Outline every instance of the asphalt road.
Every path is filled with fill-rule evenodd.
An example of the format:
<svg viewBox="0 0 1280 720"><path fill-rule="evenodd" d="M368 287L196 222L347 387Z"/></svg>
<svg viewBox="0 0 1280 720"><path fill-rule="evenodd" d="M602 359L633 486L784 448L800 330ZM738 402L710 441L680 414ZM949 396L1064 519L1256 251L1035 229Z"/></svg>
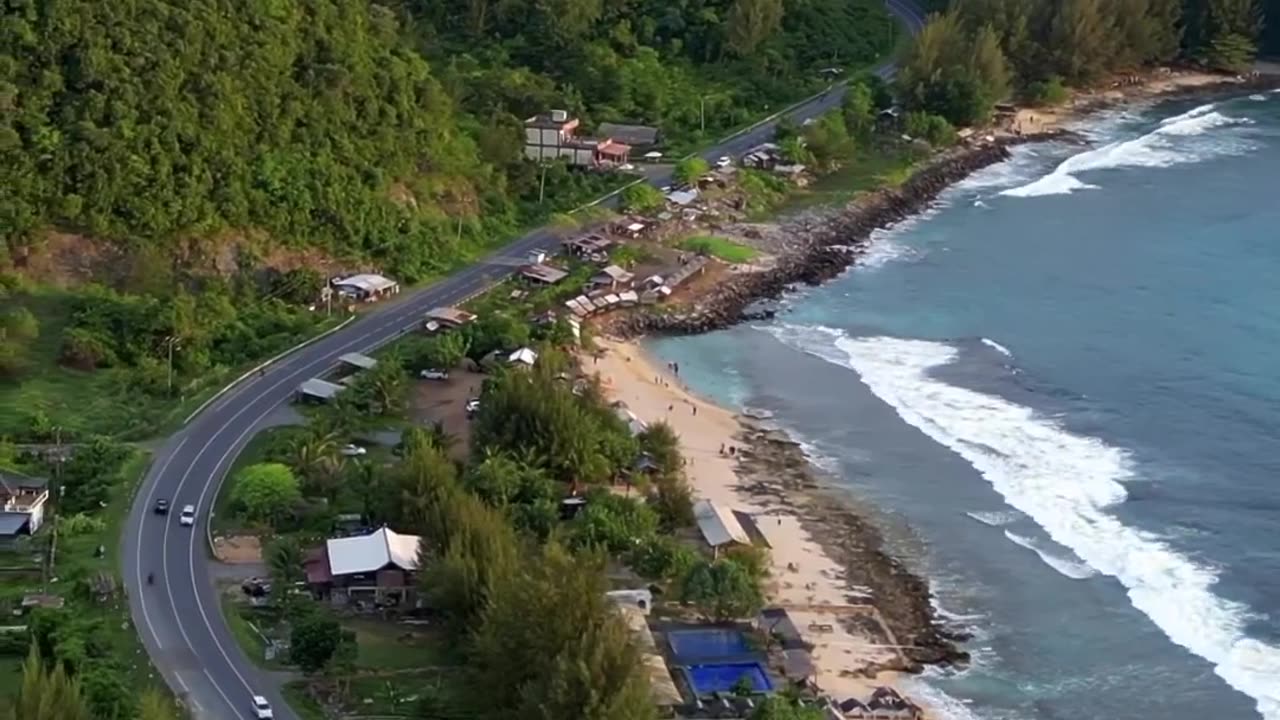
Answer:
<svg viewBox="0 0 1280 720"><path fill-rule="evenodd" d="M289 400L300 382L336 367L337 357L346 352L369 352L418 324L429 308L455 304L484 290L511 273L532 248L553 248L556 240L544 230L529 233L485 259L429 287L414 291L269 365L263 375L246 379L195 417L184 429L170 438L158 452L132 506L123 545L125 579L132 616L155 666L197 720L252 719L250 696L261 693L271 701L277 719L292 720L296 718L279 693L280 678L260 669L243 653L227 627L211 575L208 545L208 515L220 484L242 448L274 409ZM771 137L775 121L769 121L732 137L702 154L709 159L740 154ZM791 110L786 116L799 123L839 105L844 88L838 87ZM887 0L887 6L913 34L923 25L923 13L909 0ZM176 514L187 503L198 508L195 527L179 527ZM157 497L169 499L173 511L166 517L151 512ZM648 181L658 187L671 182L669 170L650 174ZM876 70L884 77L893 73L891 64ZM154 584L146 583L147 574L154 573Z"/></svg>

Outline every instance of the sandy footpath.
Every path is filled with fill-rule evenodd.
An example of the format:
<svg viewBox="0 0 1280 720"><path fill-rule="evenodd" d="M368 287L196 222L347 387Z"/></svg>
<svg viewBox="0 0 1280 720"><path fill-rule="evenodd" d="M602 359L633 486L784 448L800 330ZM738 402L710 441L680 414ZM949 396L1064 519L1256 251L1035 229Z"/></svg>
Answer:
<svg viewBox="0 0 1280 720"><path fill-rule="evenodd" d="M728 508L751 514L771 546L772 585L769 589L769 602L787 608L805 640L814 646L812 657L817 673L815 680L821 689L837 699L856 697L865 700L875 686L895 684L896 673L882 672L873 679L862 676L860 669L894 654L892 649L873 645L871 639L853 634L836 620L843 613L857 612L859 608L850 606L843 570L801 526L797 517L789 511L764 506L739 488L735 459L720 449L741 444L735 438L742 428L735 414L688 391L670 369L649 358L637 344L596 339L604 352L598 360L583 358L584 369L598 374L611 398L625 403L628 409L645 422L667 421L678 435L689 466L685 469L696 496Z"/></svg>

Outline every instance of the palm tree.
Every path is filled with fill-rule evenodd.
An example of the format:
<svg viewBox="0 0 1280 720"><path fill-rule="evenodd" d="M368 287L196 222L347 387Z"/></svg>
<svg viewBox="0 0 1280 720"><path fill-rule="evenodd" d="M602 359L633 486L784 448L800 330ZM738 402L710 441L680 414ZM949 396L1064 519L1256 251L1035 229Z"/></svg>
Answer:
<svg viewBox="0 0 1280 720"><path fill-rule="evenodd" d="M312 428L307 434L296 439L290 444L289 463L298 474L309 484L328 496L333 490L341 470L342 460L339 450L340 436L324 425Z"/></svg>

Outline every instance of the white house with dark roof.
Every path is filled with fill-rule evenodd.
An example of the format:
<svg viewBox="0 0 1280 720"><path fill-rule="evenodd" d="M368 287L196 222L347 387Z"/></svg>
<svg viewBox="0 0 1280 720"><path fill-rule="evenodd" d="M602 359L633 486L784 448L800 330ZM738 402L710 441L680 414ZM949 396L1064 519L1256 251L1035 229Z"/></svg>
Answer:
<svg viewBox="0 0 1280 720"><path fill-rule="evenodd" d="M31 535L36 533L43 523L44 509L49 497L48 479L32 477L7 471L0 471L0 539L13 539L20 535Z"/></svg>
<svg viewBox="0 0 1280 720"><path fill-rule="evenodd" d="M310 553L305 563L307 582L317 594L343 593L349 599L373 598L376 602L402 602L411 597L413 589L413 576L419 568L419 548L421 541L420 536L398 533L385 526L366 535L328 539L322 548L318 548Z"/></svg>

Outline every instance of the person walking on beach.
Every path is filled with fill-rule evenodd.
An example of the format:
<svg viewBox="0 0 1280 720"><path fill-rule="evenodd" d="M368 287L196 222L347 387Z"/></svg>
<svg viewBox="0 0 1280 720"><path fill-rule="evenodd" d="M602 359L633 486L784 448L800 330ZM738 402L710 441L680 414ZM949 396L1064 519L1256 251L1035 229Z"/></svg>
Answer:
<svg viewBox="0 0 1280 720"><path fill-rule="evenodd" d="M695 416L697 415L697 406L693 404L692 409L692 415Z"/></svg>

